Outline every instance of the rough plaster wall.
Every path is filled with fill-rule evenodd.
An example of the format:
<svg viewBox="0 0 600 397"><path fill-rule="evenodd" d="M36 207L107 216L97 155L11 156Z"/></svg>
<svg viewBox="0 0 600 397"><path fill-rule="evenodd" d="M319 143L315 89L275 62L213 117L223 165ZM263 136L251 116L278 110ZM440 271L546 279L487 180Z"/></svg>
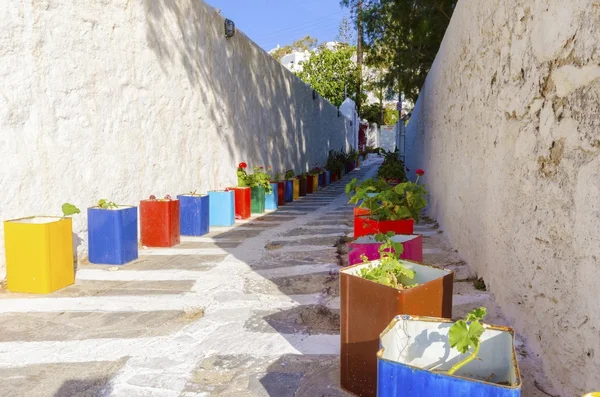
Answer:
<svg viewBox="0 0 600 397"><path fill-rule="evenodd" d="M497 297L507 315L514 318L517 332L527 337L544 360L545 368L563 397L578 395L600 388L600 316L598 292L600 262L600 0L460 0L434 65L428 77L408 127L407 150L409 168L423 167L427 172L425 181L430 192L430 212L441 224L456 248L485 280Z"/></svg>
<svg viewBox="0 0 600 397"><path fill-rule="evenodd" d="M126 204L134 204L151 194L162 195L223 188L236 184L235 167L242 160L251 166L270 165L276 170L294 169L298 172L305 171L316 162L324 164L329 149L348 145L346 137L351 127L344 117L338 117L336 108L321 98L313 101L312 90L238 31L233 39L224 39L223 18L200 0L45 0L27 1L10 0L7 6L0 7L0 154L3 164L0 174L0 220L40 214L59 214L62 202L69 201L83 209L103 198ZM86 255L86 215L78 215L74 221L79 255ZM4 267L3 234L0 230L0 273Z"/></svg>

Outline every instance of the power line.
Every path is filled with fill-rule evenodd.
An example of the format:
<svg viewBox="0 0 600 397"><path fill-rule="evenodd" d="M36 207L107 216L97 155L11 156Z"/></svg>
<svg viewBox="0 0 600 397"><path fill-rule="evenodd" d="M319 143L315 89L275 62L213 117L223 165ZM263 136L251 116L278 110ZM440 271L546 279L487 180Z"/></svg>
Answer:
<svg viewBox="0 0 600 397"><path fill-rule="evenodd" d="M302 34L305 34L318 30L330 31L338 26L337 22L333 23L331 23L311 28L312 29L299 30L298 33L302 32ZM281 39L279 38L275 38L277 39L272 39L268 41L263 41L261 46L263 46L263 48L266 44L270 44L273 43L278 44L277 41ZM287 34L297 34L292 32L290 33Z"/></svg>
<svg viewBox="0 0 600 397"><path fill-rule="evenodd" d="M268 37L282 32L286 32L290 30L295 30L299 28L306 27L310 27L313 25L318 24L323 22L327 23L332 21L322 21L324 20L331 19L331 17L341 14L345 12L345 10L342 10L334 13L299 24L295 25L266 34L260 37L256 38L256 40L260 40Z"/></svg>

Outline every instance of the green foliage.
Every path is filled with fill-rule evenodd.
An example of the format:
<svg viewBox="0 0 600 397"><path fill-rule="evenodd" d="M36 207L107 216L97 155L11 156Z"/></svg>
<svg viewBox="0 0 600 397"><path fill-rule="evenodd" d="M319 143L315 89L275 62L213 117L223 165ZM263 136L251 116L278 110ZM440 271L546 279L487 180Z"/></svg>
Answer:
<svg viewBox="0 0 600 397"><path fill-rule="evenodd" d="M62 206L63 217L72 216L70 215L78 214L82 211L74 205L70 203L64 203Z"/></svg>
<svg viewBox="0 0 600 397"><path fill-rule="evenodd" d="M389 179L396 179L400 181L407 181L406 170L403 162L399 158L399 152L397 147L395 151L386 151L380 148L379 154L383 153L384 161L380 167L377 174L378 178Z"/></svg>
<svg viewBox="0 0 600 397"><path fill-rule="evenodd" d="M291 45L287 45L279 48L273 51L271 55L279 61L286 55L290 54L296 51L300 52L313 50L318 44L318 40L310 36L304 36L306 37L294 41Z"/></svg>
<svg viewBox="0 0 600 397"><path fill-rule="evenodd" d="M287 170L285 173L285 179L293 179L295 176L295 174L293 170Z"/></svg>
<svg viewBox="0 0 600 397"><path fill-rule="evenodd" d="M284 174L281 172L276 172L274 176L274 180L277 181L283 181L284 179Z"/></svg>
<svg viewBox="0 0 600 397"><path fill-rule="evenodd" d="M338 34L335 39L338 42L345 45L351 45L354 41L354 33L353 35L354 28L350 21L347 17L343 17L340 23L338 30Z"/></svg>
<svg viewBox="0 0 600 397"><path fill-rule="evenodd" d="M357 87L359 83L359 76L356 65L352 60L355 51L355 47L343 46L333 51L323 47L318 53L313 53L309 59L304 63L302 71L297 73L298 77L308 84L322 96L337 107L341 105L346 98L345 94L355 100Z"/></svg>
<svg viewBox="0 0 600 397"><path fill-rule="evenodd" d="M325 166L326 169L332 171L338 171L344 168L346 160L346 154L341 148L339 152L332 149L329 153L327 162Z"/></svg>
<svg viewBox="0 0 600 397"><path fill-rule="evenodd" d="M388 108L383 108L384 114L384 118L382 122L381 117L381 109L380 105L376 104L371 104L367 105L363 105L361 108L361 118L366 120L370 123L376 123L379 125L395 125L399 119L397 110Z"/></svg>
<svg viewBox="0 0 600 397"><path fill-rule="evenodd" d="M474 349L472 353L463 360L452 367L448 372L450 376L469 362L476 358L480 347L480 339L484 329L480 322L487 313L486 307L480 307L467 314L464 320L456 321L449 331L449 338L450 346L458 350L461 354L465 354L472 348Z"/></svg>
<svg viewBox="0 0 600 397"><path fill-rule="evenodd" d="M245 170L241 168L237 169L238 182L238 186L243 187L252 187L263 186L267 194L272 192L271 184L270 186L271 176L266 172L265 172L263 167L255 167L253 174L247 174Z"/></svg>
<svg viewBox="0 0 600 397"><path fill-rule="evenodd" d="M98 207L102 209L109 209L118 208L118 206L116 203L109 201L108 201L105 199L100 199L98 202Z"/></svg>
<svg viewBox="0 0 600 397"><path fill-rule="evenodd" d="M359 189L363 189L370 193L376 193L392 189L392 187L382 179L375 179L373 178L367 179L358 184L358 178L354 178L346 185L345 190L346 195L350 197L354 195Z"/></svg>
<svg viewBox="0 0 600 397"><path fill-rule="evenodd" d="M378 221L389 220L413 219L418 223L420 211L427 206L427 202L426 198L427 192L423 186L412 182L405 182L399 184L392 188L375 193L375 188L371 186L355 186L353 194L349 202L356 205L361 200L360 208L366 208L370 210L370 218ZM350 192L353 190L351 186Z"/></svg>
<svg viewBox="0 0 600 397"><path fill-rule="evenodd" d="M394 243L391 238L395 234L392 232L385 234L380 233L375 236L375 241L384 243L379 246L380 261L377 265L373 264L363 255L362 260L370 265L360 269L359 273L362 278L398 289L410 288L417 285L414 281L415 273L413 270L407 269L399 258L403 251L402 243Z"/></svg>
<svg viewBox="0 0 600 397"><path fill-rule="evenodd" d="M387 81L396 83L398 92L404 92L407 98L415 102L421 88L434 60L453 12L455 0L362 0L362 12L358 12L358 6L359 0L342 0L340 4L352 8L354 21L359 21L364 31L364 38L367 56L365 61L369 65L385 65Z"/></svg>

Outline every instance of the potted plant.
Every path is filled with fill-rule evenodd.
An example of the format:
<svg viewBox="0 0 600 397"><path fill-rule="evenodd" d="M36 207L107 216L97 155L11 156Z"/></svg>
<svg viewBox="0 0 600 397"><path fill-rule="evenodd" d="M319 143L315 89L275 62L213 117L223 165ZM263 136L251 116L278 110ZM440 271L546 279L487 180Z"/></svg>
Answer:
<svg viewBox="0 0 600 397"><path fill-rule="evenodd" d="M248 176L246 172L247 165L244 161L238 164L237 172L238 186L236 187L231 187L225 190L230 190L234 192L234 199L235 219L239 219L241 220L251 218L251 189L249 185ZM228 221L224 222L228 224Z"/></svg>
<svg viewBox="0 0 600 397"><path fill-rule="evenodd" d="M299 193L300 197L306 196L307 194L307 173L301 173L303 174L299 174L296 178L298 179L299 183Z"/></svg>
<svg viewBox="0 0 600 397"><path fill-rule="evenodd" d="M349 163L348 172L354 171L353 170L355 169L357 160L359 155L357 151L352 147L348 153L347 155L348 165Z"/></svg>
<svg viewBox="0 0 600 397"><path fill-rule="evenodd" d="M521 381L514 345L514 331L507 327L489 325L480 323L487 311L482 306L468 314L464 319L454 322L446 319L400 315L394 318L381 335L381 350L377 353L378 369L378 379L377 384L378 396L442 396L520 397Z"/></svg>
<svg viewBox="0 0 600 397"><path fill-rule="evenodd" d="M349 202L356 204L361 200L363 200L359 207L369 209L369 214L355 217L354 226L354 239L365 235L392 232L399 234L413 234L414 223L418 221L420 212L427 204L426 196L427 192L423 186L418 184L419 178L425 173L418 169L416 183L410 182L401 183L391 189L382 191L373 195L374 187L358 187Z"/></svg>
<svg viewBox="0 0 600 397"><path fill-rule="evenodd" d="M329 152L327 161L325 166L326 170L328 170L330 174L330 179L329 183L337 181L340 177L340 173L343 166L343 156L341 152L338 152L332 149Z"/></svg>
<svg viewBox="0 0 600 397"><path fill-rule="evenodd" d="M236 212L235 201L236 196L234 190L225 189L227 190L216 190L208 192L209 200L209 226L228 227L234 225L235 223ZM250 189L248 187L246 191L247 193Z"/></svg>
<svg viewBox="0 0 600 397"><path fill-rule="evenodd" d="M380 260L369 261L365 258L364 263L343 268L340 273L341 325L341 384L343 388L359 396L375 396L377 381L377 362L376 355L379 348L379 334L397 314L407 314L450 318L452 310L453 272L451 271L400 259L397 252L401 252L401 244L393 241L386 236L386 240L379 248Z"/></svg>
<svg viewBox="0 0 600 397"><path fill-rule="evenodd" d="M423 262L423 239L421 235L396 235L392 232L389 232L385 235L381 234L365 236L360 237L348 244L348 264L352 265L361 263L365 257L369 260L376 260L380 256L379 252L380 248L385 242L388 236L393 243L400 244L401 251L396 252L400 259L404 259L419 262Z"/></svg>
<svg viewBox="0 0 600 397"><path fill-rule="evenodd" d="M309 173L312 177L312 187L311 192L317 192L319 188L320 184L320 179L321 169L317 166L319 165L315 163L314 167L309 171Z"/></svg>
<svg viewBox="0 0 600 397"><path fill-rule="evenodd" d="M268 166L267 169L271 191L265 194L265 210L276 210L278 207L278 194L279 187L277 182L272 178L270 174L272 170L272 166Z"/></svg>
<svg viewBox="0 0 600 397"><path fill-rule="evenodd" d="M388 190L392 188L389 184L382 179L375 179L373 178L367 179L359 183L358 178L354 178L345 186L345 194L351 198L360 189L367 191L366 196L373 197L379 193ZM361 207L363 200L359 200L355 203L354 212L354 216L369 215L370 209Z"/></svg>
<svg viewBox="0 0 600 397"><path fill-rule="evenodd" d="M138 210L136 206L131 206L119 205L105 199L100 199L96 206L88 208L87 212L88 218L88 257L90 262L96 264L122 265L138 258Z"/></svg>
<svg viewBox="0 0 600 397"><path fill-rule="evenodd" d="M378 170L377 177L385 180L394 185L401 183L407 180L404 163L399 159L399 152L397 148L394 152L388 151L383 151L384 161Z"/></svg>
<svg viewBox="0 0 600 397"><path fill-rule="evenodd" d="M140 215L141 242L143 246L150 247L171 247L180 243L180 203L178 199L173 199L168 195L161 199L157 199L154 195L150 195L149 199L140 201Z"/></svg>
<svg viewBox="0 0 600 397"><path fill-rule="evenodd" d="M180 204L180 234L186 236L201 236L207 234L209 231L210 219L210 197L206 194L200 194L195 191L186 194L178 195L177 198Z"/></svg>
<svg viewBox="0 0 600 397"><path fill-rule="evenodd" d="M277 172L274 176L272 182L277 184L277 206L281 206L285 205L286 199L286 181L284 180L284 176L282 172Z"/></svg>
<svg viewBox="0 0 600 397"><path fill-rule="evenodd" d="M262 166L254 168L254 172L251 174L247 174L246 170L238 167L238 184L242 187L251 187L251 213L263 213L265 210L265 194L271 193L270 175L263 170L265 169Z"/></svg>
<svg viewBox="0 0 600 397"><path fill-rule="evenodd" d="M7 290L13 292L43 294L50 293L74 283L74 263L72 221L70 215L79 214L80 210L69 202L62 205L63 216L36 216L4 221Z"/></svg>
<svg viewBox="0 0 600 397"><path fill-rule="evenodd" d="M286 181L286 202L291 202L294 200L299 198L299 185L293 170L287 170L284 176Z"/></svg>

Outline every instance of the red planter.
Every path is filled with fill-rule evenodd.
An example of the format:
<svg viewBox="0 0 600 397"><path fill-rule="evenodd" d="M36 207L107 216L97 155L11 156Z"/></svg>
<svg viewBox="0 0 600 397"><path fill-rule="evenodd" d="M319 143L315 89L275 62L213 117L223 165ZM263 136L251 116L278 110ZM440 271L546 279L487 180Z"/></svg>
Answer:
<svg viewBox="0 0 600 397"><path fill-rule="evenodd" d="M354 237L355 239L362 236L381 233L394 232L395 234L412 235L414 230L414 220L412 219L385 221L378 221L370 219L368 215L358 216L354 218Z"/></svg>
<svg viewBox="0 0 600 397"><path fill-rule="evenodd" d="M277 183L278 187L277 198L278 196L278 206L282 206L285 205L285 181L278 181L273 183Z"/></svg>
<svg viewBox="0 0 600 397"><path fill-rule="evenodd" d="M338 179L337 171L332 171L331 174L331 181L332 183L337 181Z"/></svg>
<svg viewBox="0 0 600 397"><path fill-rule="evenodd" d="M370 214L370 210L366 208L354 207L354 215L355 217L359 216L368 215Z"/></svg>
<svg viewBox="0 0 600 397"><path fill-rule="evenodd" d="M250 218L251 214L251 187L231 187L225 190L230 191L234 191L235 213L235 219L246 219Z"/></svg>
<svg viewBox="0 0 600 397"><path fill-rule="evenodd" d="M179 244L180 240L180 205L179 200L160 201L158 200L142 200L140 203L140 218L141 240L143 246L152 247L170 247Z"/></svg>
<svg viewBox="0 0 600 397"><path fill-rule="evenodd" d="M314 181L313 183L314 176L313 175L309 175L306 177L307 183L307 192L308 194L312 194L313 192Z"/></svg>

